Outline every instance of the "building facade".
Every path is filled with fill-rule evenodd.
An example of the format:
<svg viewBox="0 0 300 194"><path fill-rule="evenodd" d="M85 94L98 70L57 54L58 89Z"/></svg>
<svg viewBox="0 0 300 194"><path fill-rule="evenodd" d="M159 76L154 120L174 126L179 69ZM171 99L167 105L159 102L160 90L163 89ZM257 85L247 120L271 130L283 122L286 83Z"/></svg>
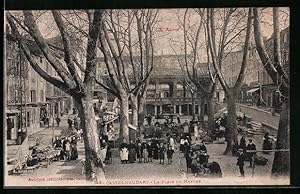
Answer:
<svg viewBox="0 0 300 194"><path fill-rule="evenodd" d="M51 126L55 117L60 116L64 113L68 112L73 108L72 98L58 88L47 82L35 72L18 46L15 40L11 39L9 28L7 27L6 41L5 64L5 99L6 129L7 139L17 140L18 132L31 133L45 126L45 119L48 117ZM27 43L38 65L51 75L56 77L54 70L41 53L33 41L27 40Z"/></svg>
<svg viewBox="0 0 300 194"><path fill-rule="evenodd" d="M250 49L248 62L244 80L237 100L241 103L247 103L251 105L255 105L277 109L280 104L280 95L278 91L278 86L281 78L278 79L278 83L273 83L272 79L268 74L263 65L258 54L254 44L253 44ZM223 65L221 69L226 82L231 88L236 81L241 67L243 53L242 49L238 51L225 54L227 55L223 62ZM280 32L280 48L281 54L282 64L287 73L289 73L289 28L286 28ZM271 60L273 60L273 45L274 40L272 36L269 38L264 40L267 51ZM217 90L218 101L224 101L225 96L222 87L218 83Z"/></svg>
<svg viewBox="0 0 300 194"><path fill-rule="evenodd" d="M185 56L171 55L164 55L162 56L157 56L159 64L154 67L153 73L150 79L150 83L147 90L146 101L146 113L148 114L157 115L165 113L169 113L183 115L192 115L194 109L196 115L200 113L201 109L200 104L201 104L199 96L200 95L193 91L185 83L185 76L178 60L179 59Z"/></svg>
<svg viewBox="0 0 300 194"><path fill-rule="evenodd" d="M160 56L154 56L154 67L153 72L151 75L146 95L146 108L145 113L147 114L158 115L162 113L167 113L183 115L192 115L193 111L193 106L196 115L200 113L200 103L199 95L186 86L185 81L185 76L178 60L179 58L183 58L183 56L173 55L164 55ZM98 74L102 80L106 81L106 84L109 85L109 79L105 64L103 59L99 57L98 62ZM107 91L107 101L114 102L115 97ZM129 77L133 77L130 74L129 72Z"/></svg>

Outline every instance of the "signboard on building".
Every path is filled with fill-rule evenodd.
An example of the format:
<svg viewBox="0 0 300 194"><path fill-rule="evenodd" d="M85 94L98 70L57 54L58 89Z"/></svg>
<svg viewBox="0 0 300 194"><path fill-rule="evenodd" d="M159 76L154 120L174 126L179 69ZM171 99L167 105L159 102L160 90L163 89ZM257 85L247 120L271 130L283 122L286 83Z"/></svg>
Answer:
<svg viewBox="0 0 300 194"><path fill-rule="evenodd" d="M107 123L113 122L114 120L118 119L119 116L117 116L119 115L113 112L108 112L108 111L104 113L103 112L103 117L102 117L104 122Z"/></svg>

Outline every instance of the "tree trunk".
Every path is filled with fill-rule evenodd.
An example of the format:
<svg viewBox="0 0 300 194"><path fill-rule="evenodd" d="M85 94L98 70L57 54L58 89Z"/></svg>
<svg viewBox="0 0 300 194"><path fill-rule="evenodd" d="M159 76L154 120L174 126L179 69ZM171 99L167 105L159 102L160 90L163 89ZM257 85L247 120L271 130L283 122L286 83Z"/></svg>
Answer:
<svg viewBox="0 0 300 194"><path fill-rule="evenodd" d="M194 122L196 118L195 115L195 100L194 96L195 94L191 92L192 100L192 119Z"/></svg>
<svg viewBox="0 0 300 194"><path fill-rule="evenodd" d="M236 114L236 103L235 105L236 100L236 96L233 94L228 94L226 95L227 109L227 127L225 132L225 136L227 144L224 154L228 154L231 152L232 152L234 146L237 145L238 140L237 139L237 133Z"/></svg>
<svg viewBox="0 0 300 194"><path fill-rule="evenodd" d="M132 125L137 126L138 126L138 100L137 96L132 94L130 97L131 104L132 114Z"/></svg>
<svg viewBox="0 0 300 194"><path fill-rule="evenodd" d="M119 141L121 142L125 139L129 144L129 135L128 118L128 109L129 111L128 96L126 95L121 95L120 104L120 132Z"/></svg>
<svg viewBox="0 0 300 194"><path fill-rule="evenodd" d="M199 120L202 126L203 126L204 118L204 109L205 105L204 98L202 98L201 101L200 107L201 105L200 109Z"/></svg>
<svg viewBox="0 0 300 194"><path fill-rule="evenodd" d="M139 110L138 103L138 97L135 95L131 94L130 97L131 104L132 116L132 120L131 124L136 127L138 127L138 108ZM138 131L134 131L129 129L129 138L130 140L134 140L135 142L136 138Z"/></svg>
<svg viewBox="0 0 300 194"><path fill-rule="evenodd" d="M215 104L212 96L210 96L207 98L208 112L208 116L207 114L208 118L208 135L211 135L212 131L215 129L214 114L214 108L215 110L214 104Z"/></svg>
<svg viewBox="0 0 300 194"><path fill-rule="evenodd" d="M85 149L86 167L86 175L88 179L93 179L95 175L98 178L103 177L103 167L102 162L104 162L100 160L100 147L99 134L97 130L97 124L95 119L95 115L93 106L93 102L92 95L88 95L85 97L74 97L75 103L78 110L80 114L79 113L80 121L80 125L83 131L83 136Z"/></svg>
<svg viewBox="0 0 300 194"><path fill-rule="evenodd" d="M282 110L280 114L280 118L279 123L278 132L277 136L276 149L290 149L289 136L290 132L289 129L289 101L287 100L283 102L282 106ZM272 169L272 176L289 176L290 172L290 152L275 152L275 154Z"/></svg>
<svg viewBox="0 0 300 194"><path fill-rule="evenodd" d="M141 95L138 99L138 125L140 132L143 132L144 131L143 126L145 115L145 98L142 96Z"/></svg>

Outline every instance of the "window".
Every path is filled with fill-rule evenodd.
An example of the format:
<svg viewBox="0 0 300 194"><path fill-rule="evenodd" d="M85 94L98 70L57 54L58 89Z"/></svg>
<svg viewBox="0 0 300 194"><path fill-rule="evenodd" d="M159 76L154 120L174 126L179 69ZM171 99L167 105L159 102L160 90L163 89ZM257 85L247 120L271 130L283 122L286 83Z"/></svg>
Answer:
<svg viewBox="0 0 300 194"><path fill-rule="evenodd" d="M15 93L14 86L10 86L9 89L9 100L8 98L9 102L15 101Z"/></svg>
<svg viewBox="0 0 300 194"><path fill-rule="evenodd" d="M44 91L42 90L40 90L40 102L43 102L44 100Z"/></svg>
<svg viewBox="0 0 300 194"><path fill-rule="evenodd" d="M165 92L164 95L165 98L169 97L169 92Z"/></svg>
<svg viewBox="0 0 300 194"><path fill-rule="evenodd" d="M35 90L31 90L30 93L30 101L32 102L36 102L36 91Z"/></svg>
<svg viewBox="0 0 300 194"><path fill-rule="evenodd" d="M52 86L48 83L46 83L46 94L47 96L51 96L51 92Z"/></svg>
<svg viewBox="0 0 300 194"><path fill-rule="evenodd" d="M43 63L43 59L44 58L40 57L40 63Z"/></svg>

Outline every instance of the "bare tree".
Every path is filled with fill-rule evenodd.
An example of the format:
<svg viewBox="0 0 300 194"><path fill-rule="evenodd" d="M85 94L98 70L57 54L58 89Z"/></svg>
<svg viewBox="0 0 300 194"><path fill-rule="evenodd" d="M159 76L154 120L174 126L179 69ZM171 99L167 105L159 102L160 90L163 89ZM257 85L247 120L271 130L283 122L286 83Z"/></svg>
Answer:
<svg viewBox="0 0 300 194"><path fill-rule="evenodd" d="M248 52L250 45L250 40L252 13L252 11L249 7L248 14L247 26L243 28L234 35L230 35L236 28L236 26L244 17L242 13L237 12L235 8L224 9L223 15L222 24L220 34L220 40L217 44L216 39L215 14L214 9L208 9L207 14L207 32L208 36L209 48L214 68L219 81L225 93L228 113L227 116L227 122L226 137L227 145L224 154L230 153L237 144L237 136L236 113L236 107L235 105L237 96L244 79L247 64L248 60ZM236 81L232 87L225 81L224 76L221 70L222 64L225 57L224 55L227 44L228 45L244 31L246 28L246 36L244 44L243 53L243 57L241 65L241 68ZM232 21L233 19L238 21L236 24ZM236 18L231 16L236 15ZM217 46L218 45L218 49L217 51ZM232 28L229 27L232 26Z"/></svg>
<svg viewBox="0 0 300 194"><path fill-rule="evenodd" d="M138 126L138 115L142 114L144 105L144 101L147 87L149 83L149 77L153 69L154 46L153 41L153 29L157 19L158 10L145 10L111 10L107 11L105 19L102 23L102 33L100 35L100 50L102 51L110 79L114 86L121 105L121 131L122 137L128 140L131 139L136 139L129 133L128 124L128 114L129 100L131 100L133 119L133 125Z"/></svg>
<svg viewBox="0 0 300 194"><path fill-rule="evenodd" d="M83 132L86 161L86 174L88 178L93 178L94 175L99 176L103 173L102 162L100 159L100 144L97 131L94 111L93 106L93 86L95 82L96 66L97 43L100 32L103 14L104 10L95 10L91 15L93 19L89 20L88 33L88 38L85 55L86 60L82 66L85 66L83 79L79 74L75 66L76 59L71 48L70 35L66 29L66 25L63 19L60 11L53 10L52 15L57 26L63 43L63 48L61 50L64 54L64 62L60 60L56 52L52 49L43 36L32 11L23 11L24 21L25 26L8 11L6 15L7 20L19 45L33 69L44 79L48 82L59 88L71 96L72 96L80 113L81 125ZM20 27L30 35L41 51L48 62L57 73L60 78L57 78L45 71L37 62L27 45L24 39L20 34Z"/></svg>
<svg viewBox="0 0 300 194"><path fill-rule="evenodd" d="M133 116L132 121L133 125L138 126L142 130L144 118L144 109L146 93L149 82L150 76L153 70L154 66L154 47L155 29L157 22L158 10L142 10L133 10L133 16L135 19L136 25L137 43L133 42L134 39L131 31L135 28L130 26L132 23L128 22L128 43L127 47L129 52L129 62L131 66L132 70L133 78L133 83L138 84L143 79L143 83L130 95L132 106L132 112ZM131 16L128 11L128 21L129 21ZM134 55L133 49L137 48L137 51Z"/></svg>
<svg viewBox="0 0 300 194"><path fill-rule="evenodd" d="M209 135L214 128L214 109L213 96L215 89L215 83L214 74L211 70L210 65L208 49L206 49L207 53L207 63L202 65L200 68L200 50L204 48L205 42L207 40L201 40L201 32L206 32L205 27L205 18L204 9L186 9L183 16L182 21L178 15L178 19L179 25L183 31L183 44L180 44L179 49L183 50L184 56L182 60L173 47L173 51L178 55L178 61L182 68L182 69L186 76L187 81L185 83L191 82L193 84L188 84L189 87L193 86L195 92L199 94L201 101L200 105L202 117L201 121L203 121L204 100L205 98L208 105L208 129ZM194 94L192 94L193 100L194 105ZM193 114L195 111L193 107ZM195 18L191 18L192 15ZM195 16L199 16L196 19ZM192 119L195 119L194 115Z"/></svg>
<svg viewBox="0 0 300 194"><path fill-rule="evenodd" d="M273 10L273 37L274 41L273 45L274 47L272 55L273 55L273 60L269 55L263 41L259 16L260 8L253 8L254 16L254 35L256 44L256 48L261 60L264 67L268 74L271 78L273 82L278 84L278 89L282 96L282 110L281 110L277 136L276 149L289 149L290 147L289 138L290 134L289 121L289 78L287 73L284 69L281 61L280 40L279 15L279 8L274 7ZM290 171L290 152L276 152L274 158L272 169L272 174L278 176L276 175L284 176L289 175ZM278 78L280 78L280 82L278 83Z"/></svg>

